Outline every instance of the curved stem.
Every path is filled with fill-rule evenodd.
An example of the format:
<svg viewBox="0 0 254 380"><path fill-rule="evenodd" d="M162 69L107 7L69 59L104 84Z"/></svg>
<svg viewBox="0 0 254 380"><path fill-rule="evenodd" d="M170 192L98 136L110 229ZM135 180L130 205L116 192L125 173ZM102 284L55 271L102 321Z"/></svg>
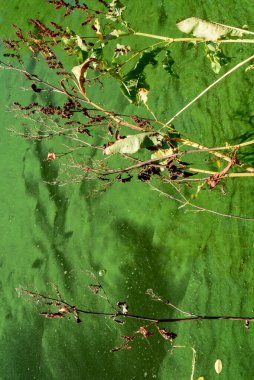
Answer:
<svg viewBox="0 0 254 380"><path fill-rule="evenodd" d="M80 93L84 98L87 103L98 110L106 115L116 122L117 124L122 125L134 130L143 131L143 128L140 127L129 123L120 119L114 114L111 113L92 101L88 96L85 89L85 75L90 66L90 63L95 62L99 64L100 64L100 60L99 62L98 59L94 58L88 58L82 65L80 69L80 73L78 78L78 88Z"/></svg>

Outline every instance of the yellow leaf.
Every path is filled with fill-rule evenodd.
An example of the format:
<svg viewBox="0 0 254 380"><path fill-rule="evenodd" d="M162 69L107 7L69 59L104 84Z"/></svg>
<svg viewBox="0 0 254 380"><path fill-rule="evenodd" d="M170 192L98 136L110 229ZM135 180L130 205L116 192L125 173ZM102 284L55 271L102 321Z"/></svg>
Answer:
<svg viewBox="0 0 254 380"><path fill-rule="evenodd" d="M174 154L173 153L173 151L170 147L169 149L160 149L155 152L151 155L151 159L154 159L170 155ZM166 165L167 164L167 160L165 160L161 162L162 165ZM163 168L159 169L162 171L165 169Z"/></svg>
<svg viewBox="0 0 254 380"><path fill-rule="evenodd" d="M100 24L98 19L96 17L94 24L94 25L96 29L96 33L98 36L101 42L102 40L103 42L103 35L100 30Z"/></svg>

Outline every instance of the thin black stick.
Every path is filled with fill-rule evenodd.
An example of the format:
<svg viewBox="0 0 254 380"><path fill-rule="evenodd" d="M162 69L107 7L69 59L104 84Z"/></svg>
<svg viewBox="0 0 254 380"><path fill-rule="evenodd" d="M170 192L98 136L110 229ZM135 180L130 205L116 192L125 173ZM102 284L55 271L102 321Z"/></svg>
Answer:
<svg viewBox="0 0 254 380"><path fill-rule="evenodd" d="M202 315L197 316L181 318L159 318L157 319L152 317L136 315L134 314L124 314L120 312L116 313L109 313L93 311L84 310L80 309L76 309L79 313L86 314L96 315L98 316L119 317L124 317L124 318L140 320L145 321L149 321L157 323L169 323L188 322L208 320L228 320L247 321L254 322L254 317L236 316L200 316Z"/></svg>
<svg viewBox="0 0 254 380"><path fill-rule="evenodd" d="M80 314L87 314L96 316L116 318L117 317L122 317L126 319L132 319L144 321L148 321L156 323L173 323L190 322L208 320L228 320L237 321L254 322L254 316L217 316L197 315L193 315L188 317L178 318L157 318L127 313L121 311L117 312L103 312L91 310L86 310L78 308L74 305L72 305L64 300L61 296L55 285L54 284L54 288L57 292L58 298L53 297L30 291L26 289L20 288L16 290L31 297L30 298L30 301L37 303L40 301L43 304L51 306L60 307L66 307L71 311L76 310L74 311Z"/></svg>

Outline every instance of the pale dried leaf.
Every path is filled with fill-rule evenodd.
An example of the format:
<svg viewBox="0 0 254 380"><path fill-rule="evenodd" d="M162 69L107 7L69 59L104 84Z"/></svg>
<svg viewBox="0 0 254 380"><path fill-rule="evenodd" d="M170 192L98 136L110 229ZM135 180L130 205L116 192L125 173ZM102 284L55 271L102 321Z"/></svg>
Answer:
<svg viewBox="0 0 254 380"><path fill-rule="evenodd" d="M214 366L215 368L215 372L218 374L220 374L222 370L222 361L219 359L217 359Z"/></svg>
<svg viewBox="0 0 254 380"><path fill-rule="evenodd" d="M209 41L215 41L222 37L240 37L244 34L254 34L254 33L247 30L233 27L221 24L215 22L211 22L194 17L189 18L185 19L176 24L179 30L185 33L190 34L196 37L201 37Z"/></svg>
<svg viewBox="0 0 254 380"><path fill-rule="evenodd" d="M122 315L123 314L127 314L128 312L128 306L126 302L118 302L117 305L121 310Z"/></svg>

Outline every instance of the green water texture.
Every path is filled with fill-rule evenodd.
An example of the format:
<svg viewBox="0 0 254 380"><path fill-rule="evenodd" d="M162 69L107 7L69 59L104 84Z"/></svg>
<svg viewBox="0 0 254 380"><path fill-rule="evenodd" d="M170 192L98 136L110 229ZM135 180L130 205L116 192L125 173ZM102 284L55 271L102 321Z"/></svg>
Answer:
<svg viewBox="0 0 254 380"><path fill-rule="evenodd" d="M22 286L42 292L49 291L51 282L56 283L70 303L105 311L109 309L103 300L88 294L87 285L91 282L86 275L86 270L102 273L101 282L114 302L127 300L130 312L164 318L180 316L177 312L151 300L144 294L149 287L180 308L195 313L213 315L254 315L254 222L229 219L210 214L187 212L178 209L178 205L152 191L143 183L117 184L99 197L89 197L93 184L85 183L61 187L47 185L46 181L58 175L57 165L46 162L47 153L55 148L51 143L28 143L6 130L24 122L6 109L15 100L30 102L30 94L19 89L28 84L17 74L5 71L1 74L1 119L0 156L1 184L0 297L1 307L0 330L0 380L60 379L119 380L159 379L188 380L191 375L192 353L190 347L194 347L197 354L194 380L201 376L210 380L218 377L214 370L215 359L221 359L224 366L219 379L254 380L254 328L245 329L243 322L219 321L176 324L168 327L179 335L173 344L188 347L171 351L171 344L158 337L134 341L132 349L111 353L110 349L121 343L120 335L130 335L140 324L132 322L120 326L105 318L85 317L82 324L61 320L47 320L39 316L37 307L18 298L15 288ZM205 146L218 146L253 137L254 74L240 69L211 91L175 121L176 128ZM249 0L173 0L123 0L127 7L127 16L136 30L168 36L181 36L174 25L178 19L194 16L240 27L246 25L254 31L254 16L253 1ZM180 80L172 79L155 70L153 76L151 97L149 101L154 111L166 121L185 104L216 78L200 49L171 48ZM62 18L43 0L0 0L0 25L1 37L15 36L10 26L13 22L27 29L29 18L60 22ZM200 203L214 210L253 217L253 179L227 181L226 196L216 189L201 196ZM252 46L231 46L232 66L254 53ZM130 106L119 92L115 92L111 100L112 106L125 112L130 112ZM250 165L254 159L250 149L245 158Z"/></svg>

